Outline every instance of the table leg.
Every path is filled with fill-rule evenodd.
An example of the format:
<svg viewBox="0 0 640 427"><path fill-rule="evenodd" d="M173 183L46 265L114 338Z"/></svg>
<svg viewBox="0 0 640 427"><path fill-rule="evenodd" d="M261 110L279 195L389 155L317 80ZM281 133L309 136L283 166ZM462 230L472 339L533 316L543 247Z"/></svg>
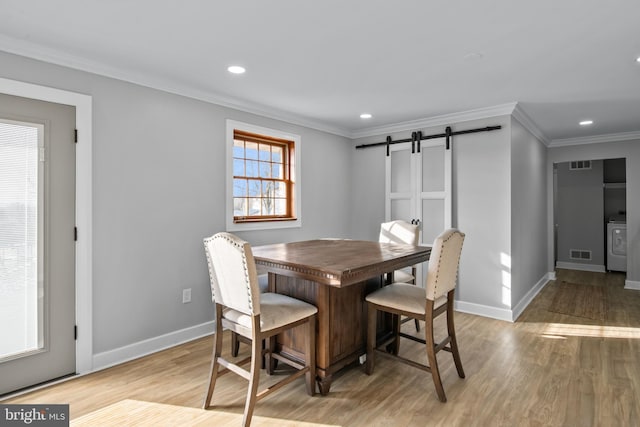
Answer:
<svg viewBox="0 0 640 427"><path fill-rule="evenodd" d="M332 382L333 379L331 374L330 374L323 377L318 377L318 384L321 396L325 396L329 394L329 393Z"/></svg>

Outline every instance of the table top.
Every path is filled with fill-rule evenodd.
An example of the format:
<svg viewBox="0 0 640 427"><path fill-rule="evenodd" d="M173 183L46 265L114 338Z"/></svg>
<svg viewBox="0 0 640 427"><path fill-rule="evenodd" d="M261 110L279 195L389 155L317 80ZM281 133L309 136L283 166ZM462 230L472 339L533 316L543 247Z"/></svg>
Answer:
<svg viewBox="0 0 640 427"><path fill-rule="evenodd" d="M423 262L429 259L431 248L427 246L419 246L369 241L341 239L321 239L315 240L257 246L252 248L256 264L267 271L288 276L303 278L317 282L339 287L346 286L402 268Z"/></svg>

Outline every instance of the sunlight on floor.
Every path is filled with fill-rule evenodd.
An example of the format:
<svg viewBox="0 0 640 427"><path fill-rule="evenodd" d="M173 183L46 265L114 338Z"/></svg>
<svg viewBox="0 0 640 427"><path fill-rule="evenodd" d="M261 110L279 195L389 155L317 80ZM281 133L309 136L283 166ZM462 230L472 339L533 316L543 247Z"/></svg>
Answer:
<svg viewBox="0 0 640 427"><path fill-rule="evenodd" d="M167 427L197 425L214 425L218 427L241 425L242 413L232 413L211 409L205 410L191 407L187 407L126 399L75 419L71 420L71 426L103 427L140 426ZM319 427L341 427L330 424L323 424L258 416L254 414L251 422L252 426L271 426L276 427L285 426Z"/></svg>
<svg viewBox="0 0 640 427"><path fill-rule="evenodd" d="M561 339L567 336L590 337L609 338L640 339L640 328L628 327L607 326L595 325L565 324L550 323L546 327L541 336L549 338Z"/></svg>

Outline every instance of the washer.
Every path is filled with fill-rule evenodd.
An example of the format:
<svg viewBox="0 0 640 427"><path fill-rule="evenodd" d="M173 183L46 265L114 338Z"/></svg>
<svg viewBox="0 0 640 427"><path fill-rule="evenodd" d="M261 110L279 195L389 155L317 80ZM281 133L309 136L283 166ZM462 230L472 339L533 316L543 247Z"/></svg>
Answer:
<svg viewBox="0 0 640 427"><path fill-rule="evenodd" d="M626 222L620 221L610 221L607 225L607 270L612 271L617 271L626 272L627 268L627 231Z"/></svg>

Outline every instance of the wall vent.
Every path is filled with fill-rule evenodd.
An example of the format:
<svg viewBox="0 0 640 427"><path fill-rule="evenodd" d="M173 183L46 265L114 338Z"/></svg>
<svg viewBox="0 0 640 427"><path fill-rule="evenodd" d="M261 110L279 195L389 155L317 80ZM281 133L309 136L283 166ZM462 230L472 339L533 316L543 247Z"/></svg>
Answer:
<svg viewBox="0 0 640 427"><path fill-rule="evenodd" d="M580 170L591 169L591 161L589 160L586 160L582 161L571 161L570 164L570 170Z"/></svg>
<svg viewBox="0 0 640 427"><path fill-rule="evenodd" d="M570 259L577 260L588 261L592 260L592 252L589 250L582 250L570 249Z"/></svg>

